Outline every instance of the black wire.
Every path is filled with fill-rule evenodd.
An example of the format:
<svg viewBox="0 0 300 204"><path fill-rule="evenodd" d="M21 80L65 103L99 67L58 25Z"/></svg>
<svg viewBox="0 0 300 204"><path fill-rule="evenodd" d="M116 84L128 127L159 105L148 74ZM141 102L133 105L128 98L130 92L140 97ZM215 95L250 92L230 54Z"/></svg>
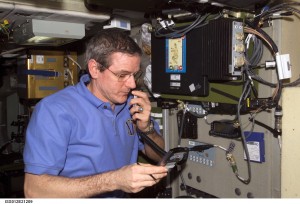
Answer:
<svg viewBox="0 0 300 204"><path fill-rule="evenodd" d="M282 90L283 88L282 84L282 80L279 80L278 84L278 88L277 93L273 100L275 104L278 104L282 94Z"/></svg>
<svg viewBox="0 0 300 204"><path fill-rule="evenodd" d="M277 54L278 52L278 48L276 44L270 36L264 31L259 27L255 27L250 21L246 20L245 20L248 25L257 31L270 43L273 50L274 54ZM279 74L277 73L278 82L277 87L278 85L278 89L276 95L275 97L274 95L274 101L276 105L279 102L282 92L283 85L282 80L279 79ZM277 71L278 73L278 70Z"/></svg>
<svg viewBox="0 0 300 204"><path fill-rule="evenodd" d="M145 134L140 131L137 131L138 135L141 136L145 143L146 143L158 154L162 157L167 153L167 152L160 147L151 139Z"/></svg>
<svg viewBox="0 0 300 204"><path fill-rule="evenodd" d="M191 195L189 192L186 184L183 176L180 170L179 176L180 174L180 178L184 187L185 193L186 191L186 195L189 196Z"/></svg>
<svg viewBox="0 0 300 204"><path fill-rule="evenodd" d="M267 10L264 10L261 14L256 17L255 22L260 19L264 18L268 18L272 15L277 12L283 11L294 12L300 14L300 10L297 9L290 6L299 6L300 4L299 2L289 1L291 2L287 2L276 5ZM264 80L259 76L252 72L249 72L251 77L255 80L265 85L267 85L273 88L275 88L278 86L277 94L274 98L274 102L277 104L279 101L282 93L282 89L285 87L290 87L295 86L300 84L300 78L299 78L293 82L287 84L283 84L282 80L278 80L278 84L274 84L266 81ZM262 29L254 25L255 24L249 21L250 20L245 20L246 24L256 30L263 35L271 45L272 48L274 53L278 53L278 48L275 43L271 38L270 36L265 33ZM251 61L253 60L252 57L249 61L252 66L256 65L255 61ZM256 46L257 42L253 44ZM253 52L256 54L256 51ZM253 48L256 50L255 47Z"/></svg>
<svg viewBox="0 0 300 204"><path fill-rule="evenodd" d="M300 84L300 78L298 78L298 79L294 81L287 84L283 84L283 87L292 87L296 86Z"/></svg>
<svg viewBox="0 0 300 204"><path fill-rule="evenodd" d="M198 13L198 16L195 21L194 21L189 25L182 28L177 29L172 27L164 28L162 27L155 31L155 37L175 38L177 38L181 37L185 35L193 29L201 27L205 25L207 25L208 22L207 21L208 17L212 14L208 13L204 15L199 15ZM216 19L220 17L220 15L217 15L217 16L212 19ZM162 31L166 32L164 33L160 32Z"/></svg>
<svg viewBox="0 0 300 204"><path fill-rule="evenodd" d="M184 125L186 113L186 109L183 109L182 112L183 112L180 124L179 134L178 137L179 135L178 140L178 146L179 148L181 144L181 140L183 133ZM188 196L190 195L187 188L186 184L181 171L180 170L179 174L182 182L185 188L185 190Z"/></svg>
<svg viewBox="0 0 300 204"><path fill-rule="evenodd" d="M267 81L263 79L258 75L253 72L251 71L253 70L249 70L249 71L251 78L260 83L263 84L272 88L276 88L277 84L272 83ZM300 78L299 78L294 81L289 83L283 84L282 85L283 88L288 87L294 87L300 84Z"/></svg>
<svg viewBox="0 0 300 204"><path fill-rule="evenodd" d="M290 6L299 6L300 4L299 2L295 2L291 1L292 2L287 2L279 4L269 8L268 10L264 10L261 14L257 16L258 19L267 18L268 18L272 15L277 12L282 11L294 12L299 14L300 12L299 10Z"/></svg>
<svg viewBox="0 0 300 204"><path fill-rule="evenodd" d="M276 134L276 130L275 132L274 128L271 127L262 122L255 120L251 118L248 120L264 128L270 132L275 136L273 137L277 137Z"/></svg>
<svg viewBox="0 0 300 204"><path fill-rule="evenodd" d="M6 149L8 145L14 142L14 139L13 139L11 140L10 140L3 144L0 148L0 154Z"/></svg>
<svg viewBox="0 0 300 204"><path fill-rule="evenodd" d="M179 132L178 143L178 148L181 144L181 140L183 133L185 118L186 114L186 110L181 111L183 112L180 124Z"/></svg>
<svg viewBox="0 0 300 204"><path fill-rule="evenodd" d="M249 26L254 29L262 35L271 45L272 49L274 53L278 53L278 48L276 44L272 38L263 30L259 27L253 25L253 23L246 19L245 18L245 23Z"/></svg>

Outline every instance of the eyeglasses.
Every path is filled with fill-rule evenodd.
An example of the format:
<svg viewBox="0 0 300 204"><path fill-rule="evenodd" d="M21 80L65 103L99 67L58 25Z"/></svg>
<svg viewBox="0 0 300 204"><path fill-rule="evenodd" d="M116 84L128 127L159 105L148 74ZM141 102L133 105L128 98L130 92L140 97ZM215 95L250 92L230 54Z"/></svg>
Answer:
<svg viewBox="0 0 300 204"><path fill-rule="evenodd" d="M142 71L139 71L135 73L127 74L119 74L115 73L108 68L105 70L108 70L114 75L117 77L119 82L124 82L128 80L132 75L136 81L142 74Z"/></svg>

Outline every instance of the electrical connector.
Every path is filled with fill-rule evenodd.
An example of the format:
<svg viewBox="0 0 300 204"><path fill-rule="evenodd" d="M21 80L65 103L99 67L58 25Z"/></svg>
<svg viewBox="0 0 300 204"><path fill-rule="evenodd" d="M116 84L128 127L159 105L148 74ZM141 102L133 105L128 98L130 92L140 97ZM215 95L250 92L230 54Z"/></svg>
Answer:
<svg viewBox="0 0 300 204"><path fill-rule="evenodd" d="M249 111L253 110L262 109L262 110L274 108L276 105L272 98L247 98L244 102L243 111Z"/></svg>
<svg viewBox="0 0 300 204"><path fill-rule="evenodd" d="M228 161L233 171L233 174L234 172L237 176L238 173L238 169L234 158L232 154L226 154L226 158Z"/></svg>
<svg viewBox="0 0 300 204"><path fill-rule="evenodd" d="M282 123L282 118L283 114L282 109L280 105L278 105L275 109L274 113L275 121L275 126L274 128L277 134L280 135L281 135L282 127L281 129Z"/></svg>
<svg viewBox="0 0 300 204"><path fill-rule="evenodd" d="M274 61L266 61L265 64L265 68L268 69L272 69L276 67L276 62Z"/></svg>

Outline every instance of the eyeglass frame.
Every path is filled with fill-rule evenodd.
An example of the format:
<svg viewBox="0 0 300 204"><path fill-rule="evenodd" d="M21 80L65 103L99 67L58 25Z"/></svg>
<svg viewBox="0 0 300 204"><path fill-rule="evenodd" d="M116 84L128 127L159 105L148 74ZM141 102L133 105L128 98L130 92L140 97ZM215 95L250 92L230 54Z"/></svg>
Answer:
<svg viewBox="0 0 300 204"><path fill-rule="evenodd" d="M105 69L109 71L112 73L112 74L118 78L118 82L126 82L132 75L136 81L136 78L135 77L140 75L137 74L142 74L142 72L140 69L138 72L129 74L118 74L112 71L108 68ZM123 75L125 76L122 76Z"/></svg>

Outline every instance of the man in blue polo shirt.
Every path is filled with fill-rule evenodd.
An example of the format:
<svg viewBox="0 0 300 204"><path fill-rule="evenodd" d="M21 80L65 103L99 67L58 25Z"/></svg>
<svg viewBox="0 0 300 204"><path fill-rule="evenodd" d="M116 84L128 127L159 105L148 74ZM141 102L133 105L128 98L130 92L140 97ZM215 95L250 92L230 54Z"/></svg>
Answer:
<svg viewBox="0 0 300 204"><path fill-rule="evenodd" d="M26 197L124 197L125 193L135 193L155 184L168 174L165 167L146 164L136 164L138 151L144 152L149 158L157 161L161 158L146 144L137 136L137 130L143 132L163 149L164 143L163 139L159 134L158 124L150 118L151 104L146 93L139 91L131 91L136 88L134 76L140 72L141 48L124 32L113 30L103 30L94 36L87 45L86 54L87 75L83 75L77 85L68 87L43 99L37 104L31 117L27 129L24 153L25 173L24 193Z"/></svg>

